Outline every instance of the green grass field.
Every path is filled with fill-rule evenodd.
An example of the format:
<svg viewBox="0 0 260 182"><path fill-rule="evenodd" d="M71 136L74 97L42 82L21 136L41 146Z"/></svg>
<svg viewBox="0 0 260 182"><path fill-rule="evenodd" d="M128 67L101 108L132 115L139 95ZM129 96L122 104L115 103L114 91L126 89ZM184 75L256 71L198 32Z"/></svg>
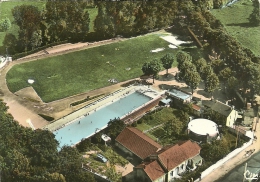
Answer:
<svg viewBox="0 0 260 182"><path fill-rule="evenodd" d="M13 22L13 18L11 10L16 6L19 6L24 4L27 5L32 5L38 7L40 11L41 10L45 7L45 1L6 1L0 3L0 20L6 17L10 19L11 22ZM2 46L2 43L4 39L6 33L11 33L15 35L17 38L18 34L19 27L13 23L11 29L6 32L0 32L0 46ZM94 20L97 14L98 13L97 8L90 8L88 9L87 9L90 15L90 20L91 22L89 26L89 31L92 32L94 31Z"/></svg>
<svg viewBox="0 0 260 182"><path fill-rule="evenodd" d="M227 7L223 9L213 10L211 11L213 15L215 15L217 19L219 19L225 26L228 32L239 41L243 44L242 45L252 50L256 55L260 55L259 51L260 49L260 27L254 27L249 24L249 22L248 18L251 13L253 9L252 3L248 0L241 0L236 3L230 7Z"/></svg>
<svg viewBox="0 0 260 182"><path fill-rule="evenodd" d="M155 58L160 58L167 53L171 53L175 54L178 50L168 48L169 43L160 38L158 34L151 34L141 37L133 38L129 40L111 44L84 50L63 55L39 60L21 64L14 66L7 74L7 83L10 91L15 92L23 88L30 86L27 82L28 79L33 79L36 81L32 85L43 101L48 102L56 100L84 92L107 86L111 84L108 80L114 78L121 82L133 78L139 77L142 73L141 68L144 62L153 60ZM155 53L150 52L151 50L162 47L166 48L163 51ZM125 68L131 68L128 72ZM175 66L176 62L172 65Z"/></svg>

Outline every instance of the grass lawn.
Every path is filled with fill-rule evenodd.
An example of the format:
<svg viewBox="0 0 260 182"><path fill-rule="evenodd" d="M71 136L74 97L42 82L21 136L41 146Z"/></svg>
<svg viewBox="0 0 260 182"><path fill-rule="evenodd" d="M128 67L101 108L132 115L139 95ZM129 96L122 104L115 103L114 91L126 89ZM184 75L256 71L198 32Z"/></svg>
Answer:
<svg viewBox="0 0 260 182"><path fill-rule="evenodd" d="M233 5L231 7L227 7L223 9L219 9L213 10L211 11L213 15L215 15L217 19L219 19L225 26L227 30L232 36L237 38L237 40L241 42L243 46L244 46L252 50L256 55L260 55L259 51L260 47L260 27L254 27L249 24L249 22L248 18L251 13L253 9L252 2L251 2L247 0L242 0L237 2Z"/></svg>
<svg viewBox="0 0 260 182"><path fill-rule="evenodd" d="M0 20L6 17L8 17L12 23L14 19L13 18L11 10L16 6L19 6L24 4L27 5L32 5L38 7L40 11L41 10L45 7L45 1L30 1L26 0L28 1L9 1L1 2L0 5ZM98 13L98 9L96 8L89 8L87 9L90 15L90 20L91 22L89 26L89 31L92 32L94 31L94 20L96 16ZM6 33L11 33L15 35L17 38L19 28L16 24L12 24L12 25L11 29L6 32L0 32L0 46L2 46L2 43L4 39Z"/></svg>
<svg viewBox="0 0 260 182"><path fill-rule="evenodd" d="M84 50L67 54L16 65L7 73L7 84L11 92L15 92L25 87L32 86L36 91L43 101L48 102L74 95L80 93L85 92L110 85L109 79L114 78L121 82L133 78L139 77L142 73L141 68L144 62L163 57L167 53L177 54L178 49L174 49L168 48L169 43L160 38L158 34L152 34L143 36L120 42ZM149 51L151 50L162 47L166 48L162 52L152 53ZM27 83L27 79L34 79L36 82L31 85ZM131 68L128 72L125 68ZM175 66L176 62L172 65Z"/></svg>
<svg viewBox="0 0 260 182"><path fill-rule="evenodd" d="M94 21L98 13L98 9L96 8L88 8L87 10L89 14L90 19L89 32L94 32Z"/></svg>
<svg viewBox="0 0 260 182"><path fill-rule="evenodd" d="M137 128L142 131L150 129L155 126L157 126L170 120L175 116L174 111L178 111L176 109L172 108L163 108L162 110L148 114L143 117L140 119L141 123L142 124L137 124ZM159 127L149 131L146 133L144 133L155 141L157 141L157 139L161 140L163 140L159 142L164 144L168 142L169 142L165 136L165 132L167 132L163 129L163 125ZM171 140L170 141L171 143Z"/></svg>

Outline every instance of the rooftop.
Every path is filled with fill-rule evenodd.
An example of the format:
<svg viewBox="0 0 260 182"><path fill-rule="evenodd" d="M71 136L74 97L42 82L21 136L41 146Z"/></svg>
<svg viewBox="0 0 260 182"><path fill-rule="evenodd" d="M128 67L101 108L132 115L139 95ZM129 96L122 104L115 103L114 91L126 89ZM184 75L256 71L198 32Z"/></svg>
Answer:
<svg viewBox="0 0 260 182"><path fill-rule="evenodd" d="M166 173L164 171L163 169L157 161L158 160L154 160L154 161L148 163L144 163L137 166L136 168L143 168L144 171L151 180L153 181L159 178Z"/></svg>
<svg viewBox="0 0 260 182"><path fill-rule="evenodd" d="M158 149L162 148L162 146L143 133L139 130L135 128L131 127L127 127L117 136L116 141L125 147L139 157L139 158L143 159L147 157L149 155L156 152Z"/></svg>
<svg viewBox="0 0 260 182"><path fill-rule="evenodd" d="M166 91L172 96L180 99L185 100L193 96L189 93L181 90L173 89L169 91Z"/></svg>
<svg viewBox="0 0 260 182"><path fill-rule="evenodd" d="M166 169L167 167L169 171L170 170L173 169L179 165L183 162L198 155L199 155L201 149L199 145L196 143L189 140L188 141L180 142L177 144L173 146L167 147L158 152L158 157Z"/></svg>
<svg viewBox="0 0 260 182"><path fill-rule="evenodd" d="M216 112L217 112L227 117L229 116L229 115L232 111L232 107L218 101L203 100L202 102L202 106L203 105L209 108L210 108Z"/></svg>
<svg viewBox="0 0 260 182"><path fill-rule="evenodd" d="M217 124L210 120L201 118L197 118L199 119L195 119L189 122L188 127L188 129L197 134L204 135L210 134L209 135L218 133L218 128ZM201 127L202 126L204 127Z"/></svg>

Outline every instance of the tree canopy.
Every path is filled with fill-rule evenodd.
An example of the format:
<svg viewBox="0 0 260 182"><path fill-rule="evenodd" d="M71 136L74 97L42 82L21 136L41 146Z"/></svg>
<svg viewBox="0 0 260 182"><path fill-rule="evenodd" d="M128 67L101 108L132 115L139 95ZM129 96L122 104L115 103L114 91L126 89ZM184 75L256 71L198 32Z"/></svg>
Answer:
<svg viewBox="0 0 260 182"><path fill-rule="evenodd" d="M153 82L154 84L154 80L157 75L161 69L161 65L159 61L156 59L153 60L149 62L145 62L142 67L142 70L145 75L152 75L153 77Z"/></svg>
<svg viewBox="0 0 260 182"><path fill-rule="evenodd" d="M10 29L11 27L11 23L10 19L6 17L5 19L0 20L0 31L4 31L4 32Z"/></svg>
<svg viewBox="0 0 260 182"><path fill-rule="evenodd" d="M1 179L4 181L23 181L46 182L50 181L59 182L89 181L94 182L95 180L92 174L82 170L81 165L84 160L77 150L76 148L64 147L58 152L58 141L55 140L54 134L46 130L37 129L36 131L19 125L7 111L8 108L4 102L0 99L0 163Z"/></svg>
<svg viewBox="0 0 260 182"><path fill-rule="evenodd" d="M171 68L174 61L174 56L173 55L168 53L169 54L167 54L161 58L161 61L163 66L167 71L167 76L168 74L168 69L170 69Z"/></svg>

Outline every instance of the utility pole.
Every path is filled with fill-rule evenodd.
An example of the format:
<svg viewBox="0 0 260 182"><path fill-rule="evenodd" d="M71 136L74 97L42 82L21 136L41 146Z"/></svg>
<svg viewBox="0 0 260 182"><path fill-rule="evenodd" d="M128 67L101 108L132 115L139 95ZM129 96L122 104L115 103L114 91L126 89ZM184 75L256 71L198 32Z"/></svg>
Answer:
<svg viewBox="0 0 260 182"><path fill-rule="evenodd" d="M237 148L238 138L238 126L236 124L236 129L237 133L236 140L235 148Z"/></svg>
<svg viewBox="0 0 260 182"><path fill-rule="evenodd" d="M254 130L256 133L257 129L257 125L259 121L259 105L258 107L257 114L257 118L255 122L255 128Z"/></svg>
<svg viewBox="0 0 260 182"><path fill-rule="evenodd" d="M243 178L243 182L245 181L245 175L247 168L247 164L246 162L245 166Z"/></svg>

